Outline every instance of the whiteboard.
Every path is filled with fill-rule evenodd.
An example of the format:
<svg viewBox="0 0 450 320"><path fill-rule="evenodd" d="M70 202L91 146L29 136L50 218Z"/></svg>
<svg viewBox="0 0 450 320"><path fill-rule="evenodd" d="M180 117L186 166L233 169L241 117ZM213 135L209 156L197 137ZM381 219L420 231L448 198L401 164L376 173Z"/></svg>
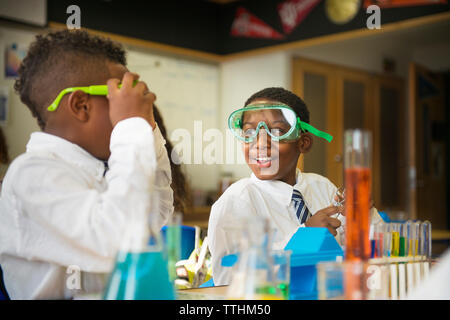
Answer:
<svg viewBox="0 0 450 320"><path fill-rule="evenodd" d="M162 56L156 54L139 51L138 49L129 48L127 57L129 70L138 73L142 80L146 82L150 90L156 94L157 98L155 103L163 118L170 139L174 130L181 128L187 129L191 133L192 159L191 164L184 164L184 170L193 188L205 190L216 190L218 186L219 173L220 169L219 164L206 164L203 160L201 164L194 164L194 121L201 121L203 133L210 128L219 128L219 89L220 69L218 65L186 60L174 57ZM196 135L197 143L204 137ZM208 143L204 142L203 148ZM171 141L174 145L178 143Z"/></svg>

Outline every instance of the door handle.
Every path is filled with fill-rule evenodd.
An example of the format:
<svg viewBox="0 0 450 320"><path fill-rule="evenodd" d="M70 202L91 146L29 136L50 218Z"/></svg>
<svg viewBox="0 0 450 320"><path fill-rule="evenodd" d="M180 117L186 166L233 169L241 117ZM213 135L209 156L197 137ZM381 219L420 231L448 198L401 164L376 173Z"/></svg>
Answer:
<svg viewBox="0 0 450 320"><path fill-rule="evenodd" d="M334 156L334 160L337 164L338 163L342 161L342 155L338 154L335 154Z"/></svg>

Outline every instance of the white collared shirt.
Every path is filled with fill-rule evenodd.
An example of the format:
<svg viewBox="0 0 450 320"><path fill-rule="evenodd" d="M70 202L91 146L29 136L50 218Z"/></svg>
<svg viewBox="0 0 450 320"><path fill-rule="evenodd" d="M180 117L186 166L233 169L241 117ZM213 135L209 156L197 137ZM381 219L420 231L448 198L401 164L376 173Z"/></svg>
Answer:
<svg viewBox="0 0 450 320"><path fill-rule="evenodd" d="M231 268L221 266L221 260L224 255L231 254L230 249L233 245L226 235L227 227L239 224L243 218L268 218L275 232L272 246L274 250L279 250L284 248L299 227L304 227L298 220L292 201L293 187L300 192L311 215L333 204L333 197L338 188L326 178L315 173L303 173L297 170L296 184L293 186L281 181L273 180L260 180L253 174L248 178L241 179L230 186L212 207L209 220L208 233L209 248L212 256L212 271L215 285L225 285L231 282ZM344 224L345 216L339 215L338 219ZM336 238L339 243L340 235L339 228Z"/></svg>
<svg viewBox="0 0 450 320"><path fill-rule="evenodd" d="M6 289L12 299L68 299L77 294L101 291L112 268L116 253L122 246L132 221L145 224L150 213L154 227L160 229L168 220L173 211L173 200L170 165L164 141L158 127L153 132L150 125L143 118L131 118L119 122L113 129L110 143L111 155L108 161L109 169L106 173L104 164L79 146L59 137L41 132L32 133L25 153L16 158L10 166L3 182L0 201L0 264L3 270ZM76 271L81 272L81 281L77 287Z"/></svg>

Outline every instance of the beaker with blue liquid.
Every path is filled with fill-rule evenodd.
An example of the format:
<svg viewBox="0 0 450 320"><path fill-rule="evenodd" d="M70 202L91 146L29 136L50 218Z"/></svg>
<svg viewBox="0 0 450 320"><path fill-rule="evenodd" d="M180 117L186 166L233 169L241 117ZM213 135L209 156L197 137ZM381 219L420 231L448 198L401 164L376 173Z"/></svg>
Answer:
<svg viewBox="0 0 450 320"><path fill-rule="evenodd" d="M117 253L116 258L115 265L109 277L103 298L106 300L175 300L175 294L174 288L169 276L167 255L164 252L160 232L153 230L140 220L136 220L137 223L131 225L128 231L128 235L124 237L128 243Z"/></svg>

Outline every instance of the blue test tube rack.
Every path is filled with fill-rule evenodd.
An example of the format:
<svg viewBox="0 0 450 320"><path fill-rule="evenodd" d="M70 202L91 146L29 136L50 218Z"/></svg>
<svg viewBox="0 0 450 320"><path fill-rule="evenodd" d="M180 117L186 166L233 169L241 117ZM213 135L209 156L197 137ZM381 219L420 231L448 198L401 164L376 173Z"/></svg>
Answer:
<svg viewBox="0 0 450 320"><path fill-rule="evenodd" d="M317 279L317 271L316 266L319 262L332 261L336 261L339 257L343 258L344 254L343 250L334 237L326 228L299 228L285 247L285 250L292 250L291 259L290 294L290 300L318 300Z"/></svg>

